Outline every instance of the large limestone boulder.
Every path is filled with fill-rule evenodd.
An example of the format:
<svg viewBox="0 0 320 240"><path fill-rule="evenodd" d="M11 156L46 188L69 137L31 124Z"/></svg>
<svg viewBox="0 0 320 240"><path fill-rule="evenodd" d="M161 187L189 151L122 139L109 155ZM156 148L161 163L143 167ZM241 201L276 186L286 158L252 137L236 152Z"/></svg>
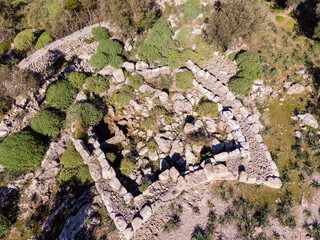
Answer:
<svg viewBox="0 0 320 240"><path fill-rule="evenodd" d="M174 102L173 108L176 113L183 112L184 112L188 113L192 111L192 104L187 100L186 100L179 99Z"/></svg>
<svg viewBox="0 0 320 240"><path fill-rule="evenodd" d="M118 69L113 72L113 76L118 84L119 83L120 83L125 81L125 77L122 69Z"/></svg>
<svg viewBox="0 0 320 240"><path fill-rule="evenodd" d="M162 151L163 153L167 153L169 152L171 148L171 144L170 133L168 132L164 133L158 133L154 138L154 139L158 145L161 152Z"/></svg>
<svg viewBox="0 0 320 240"><path fill-rule="evenodd" d="M114 219L115 226L116 226L119 231L124 231L126 229L127 225L126 221L122 215L118 215L120 216L116 216Z"/></svg>
<svg viewBox="0 0 320 240"><path fill-rule="evenodd" d="M237 177L233 177L232 173L228 170L226 166L222 164L213 165L212 163L207 163L205 166L204 171L206 176L209 181L216 180L232 180L233 178L237 179Z"/></svg>
<svg viewBox="0 0 320 240"><path fill-rule="evenodd" d="M317 120L309 113L305 113L307 114L302 114L298 115L298 117L303 125L307 125L312 127L314 128L318 128L318 125L319 127Z"/></svg>
<svg viewBox="0 0 320 240"><path fill-rule="evenodd" d="M300 94L304 92L305 91L305 87L299 84L295 84L288 88L288 89L287 93L290 95L296 94Z"/></svg>

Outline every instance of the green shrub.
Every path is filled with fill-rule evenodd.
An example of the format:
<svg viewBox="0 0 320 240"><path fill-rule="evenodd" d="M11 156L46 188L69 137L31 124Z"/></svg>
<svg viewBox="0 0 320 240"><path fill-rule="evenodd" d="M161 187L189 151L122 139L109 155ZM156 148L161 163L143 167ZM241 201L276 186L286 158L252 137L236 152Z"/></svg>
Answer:
<svg viewBox="0 0 320 240"><path fill-rule="evenodd" d="M3 239L8 235L12 224L11 223L10 221L5 218L1 213L0 216L0 238Z"/></svg>
<svg viewBox="0 0 320 240"><path fill-rule="evenodd" d="M0 59L3 56L10 50L11 46L11 41L9 40L4 40L0 42Z"/></svg>
<svg viewBox="0 0 320 240"><path fill-rule="evenodd" d="M113 67L116 68L121 68L123 64L124 61L122 57L118 55L109 55L108 60L108 64Z"/></svg>
<svg viewBox="0 0 320 240"><path fill-rule="evenodd" d="M12 99L4 95L0 95L0 115L7 113L11 108L13 101Z"/></svg>
<svg viewBox="0 0 320 240"><path fill-rule="evenodd" d="M121 55L123 48L121 44L116 41L109 39L105 39L101 40L98 46L97 51L97 52L104 53L108 55Z"/></svg>
<svg viewBox="0 0 320 240"><path fill-rule="evenodd" d="M75 99L77 94L77 90L67 81L65 80L59 80L49 85L46 95L46 100L48 104L53 106L58 109L66 109Z"/></svg>
<svg viewBox="0 0 320 240"><path fill-rule="evenodd" d="M64 168L76 168L82 165L83 165L83 160L78 152L74 146L75 145L69 145L69 146L64 152L61 158L62 163Z"/></svg>
<svg viewBox="0 0 320 240"><path fill-rule="evenodd" d="M194 36L191 29L186 27L183 27L180 31L177 36L177 41L178 41L180 46L184 48L192 48L194 43Z"/></svg>
<svg viewBox="0 0 320 240"><path fill-rule="evenodd" d="M9 170L26 170L31 168L40 164L43 159L45 153L47 148L43 141L41 141L37 135L29 131L21 131L11 135L5 139L0 144L0 164Z"/></svg>
<svg viewBox="0 0 320 240"><path fill-rule="evenodd" d="M215 118L219 116L219 113L217 104L208 100L202 100L198 106L197 106L196 110L198 114L202 117L204 117Z"/></svg>
<svg viewBox="0 0 320 240"><path fill-rule="evenodd" d="M94 104L88 103L75 103L67 110L67 114L66 121L69 126L73 123L79 123L83 125L84 125L84 127L94 126L98 124L102 119L103 115L104 114L93 105Z"/></svg>
<svg viewBox="0 0 320 240"><path fill-rule="evenodd" d="M180 72L177 73L176 78L176 86L181 89L183 90L187 90L193 88L193 83L194 77L191 71L187 70Z"/></svg>
<svg viewBox="0 0 320 240"><path fill-rule="evenodd" d="M73 72L68 75L67 80L71 83L73 87L78 88L76 89L80 90L85 82L87 77L86 76L84 73L74 72Z"/></svg>
<svg viewBox="0 0 320 240"><path fill-rule="evenodd" d="M281 7L276 7L272 9L272 13L281 13L285 10Z"/></svg>
<svg viewBox="0 0 320 240"><path fill-rule="evenodd" d="M123 158L121 161L120 168L120 172L124 175L128 176L134 171L135 167L135 162L130 158Z"/></svg>
<svg viewBox="0 0 320 240"><path fill-rule="evenodd" d="M173 83L173 79L172 79L171 75L160 75L159 77L153 78L150 82L153 86L154 87L161 90L165 89L170 90L171 87Z"/></svg>
<svg viewBox="0 0 320 240"><path fill-rule="evenodd" d="M143 77L139 74L130 74L129 72L128 81L128 85L134 89L138 89L142 86L144 82Z"/></svg>
<svg viewBox="0 0 320 240"><path fill-rule="evenodd" d="M27 29L22 31L14 38L14 45L18 52L24 53L30 49L33 45L33 44L36 39L36 38L32 30L31 29Z"/></svg>
<svg viewBox="0 0 320 240"><path fill-rule="evenodd" d="M58 184L63 185L74 182L81 186L85 186L90 185L94 183L92 179L89 171L87 166L85 165L84 164L83 160L80 155L75 148L74 145L69 145L69 146L62 155L61 160L63 168L59 174L57 178Z"/></svg>
<svg viewBox="0 0 320 240"><path fill-rule="evenodd" d="M237 63L240 70L240 71L236 77L230 80L229 85L230 90L236 94L248 96L252 90L252 85L255 80L261 77L261 74L263 70L261 66L260 65L260 57L258 54L251 52L244 52L237 55L236 58Z"/></svg>
<svg viewBox="0 0 320 240"><path fill-rule="evenodd" d="M49 137L58 137L58 136L60 132L61 118L56 114L48 110L41 110L31 119L30 124L31 128L36 132Z"/></svg>
<svg viewBox="0 0 320 240"><path fill-rule="evenodd" d="M194 20L202 11L202 7L199 0L187 0L183 5L183 13L186 19L190 21Z"/></svg>
<svg viewBox="0 0 320 240"><path fill-rule="evenodd" d="M127 86L123 86L122 88L117 91L117 92L112 95L113 103L118 106L127 106L132 98L132 93L133 89L131 87Z"/></svg>
<svg viewBox="0 0 320 240"><path fill-rule="evenodd" d="M106 157L110 162L114 162L115 161L117 157L116 154L115 154L111 152L106 154Z"/></svg>
<svg viewBox="0 0 320 240"><path fill-rule="evenodd" d="M180 220L178 216L175 216L173 217L169 220L165 226L163 231L167 233L174 231L177 231L180 227L181 225Z"/></svg>
<svg viewBox="0 0 320 240"><path fill-rule="evenodd" d="M146 189L147 191L148 186L152 184L152 181L150 180L144 180L139 186L138 188L141 193L143 193Z"/></svg>
<svg viewBox="0 0 320 240"><path fill-rule="evenodd" d="M144 44L140 46L138 50L139 58L146 61L150 63L157 62L161 64L167 64L168 60L167 59L171 52L171 50L176 49L176 45L174 40L172 38L173 34L169 26L169 21L165 19L159 19L152 28L147 40L146 40Z"/></svg>
<svg viewBox="0 0 320 240"><path fill-rule="evenodd" d="M43 32L38 39L36 45L35 44L36 49L40 49L44 47L53 41L53 40L49 33L47 32Z"/></svg>
<svg viewBox="0 0 320 240"><path fill-rule="evenodd" d="M64 9L69 10L74 10L80 7L81 3L80 4L79 0L65 0L64 5Z"/></svg>
<svg viewBox="0 0 320 240"><path fill-rule="evenodd" d="M281 16L276 16L276 21L280 23L284 22L285 20L285 18Z"/></svg>
<svg viewBox="0 0 320 240"><path fill-rule="evenodd" d="M106 28L104 27L99 26L97 27L92 29L91 34L92 32L93 37L96 41L100 41L105 39L109 39L110 38L110 34Z"/></svg>
<svg viewBox="0 0 320 240"><path fill-rule="evenodd" d="M96 94L100 94L106 92L108 92L107 91L109 87L109 79L101 76L93 76L86 79L85 85L89 92Z"/></svg>
<svg viewBox="0 0 320 240"><path fill-rule="evenodd" d="M90 61L90 65L96 69L96 70L100 70L105 67L108 63L109 62L109 58L106 54L99 52L91 56Z"/></svg>

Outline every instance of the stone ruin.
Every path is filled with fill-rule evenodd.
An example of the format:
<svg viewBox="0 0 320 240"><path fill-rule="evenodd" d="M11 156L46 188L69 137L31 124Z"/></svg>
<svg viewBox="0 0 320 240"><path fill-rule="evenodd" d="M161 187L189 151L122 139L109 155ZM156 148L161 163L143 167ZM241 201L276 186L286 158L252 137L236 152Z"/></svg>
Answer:
<svg viewBox="0 0 320 240"><path fill-rule="evenodd" d="M222 120L225 125L229 136L233 141L232 147L228 147L228 143L212 142L212 149L216 151L214 156L199 163L189 164L183 171L171 164L167 164L143 193L137 195L132 193L129 187L122 182L103 151L103 142L99 141L98 137L93 128L88 129L89 147L81 140L71 138L77 150L88 167L96 188L117 228L126 239L131 239L139 228L164 204L169 202L179 196L182 191L199 185L218 180L228 180L237 181L249 184L261 184L274 188L281 188L281 183L278 170L259 133L263 128L258 117L251 115L229 89L225 80L222 81L209 71L198 67L192 61L188 61L186 66L195 76L193 83L195 90L199 92L209 100L216 103ZM55 42L29 56L18 65L22 69L28 69L38 72L51 65L54 60L48 56L57 49L65 55L70 56L76 54L72 48L80 44L85 39L92 37L90 30L98 25L93 25ZM122 66L128 72L140 74L146 79L154 78L172 73L168 66L150 69L148 64L140 61L135 64L127 62ZM198 101L187 95L187 99L177 95L173 107L176 112L186 112L193 110L188 108ZM163 154L158 154L157 159L163 160L174 146L180 144L161 134L153 137L160 146L161 139L169 139L169 146L166 141L160 149ZM52 159L57 157L52 151L56 144L63 142L62 150L66 148L66 139L70 139L68 133L57 143L52 143L46 157ZM116 143L124 140L125 136L120 129L116 129L117 134L111 139L106 139L106 143ZM37 100L43 99L46 87L58 78L50 78L39 91ZM124 84L123 70L117 70L113 72L116 83ZM186 123L182 131L187 131L185 127L195 128L203 128L200 122ZM164 101L168 96L163 92L158 90L152 93ZM24 127L23 126L8 130L4 135L10 134ZM180 113L181 121L185 118L187 114ZM210 132L210 124L206 123L206 130ZM83 56L84 61L88 63L88 56ZM141 88L149 89L148 85L144 84ZM81 101L81 91L76 100ZM133 100L130 104L139 108ZM187 159L187 151L192 152L186 147L185 156ZM114 92L117 88L110 90L107 94ZM34 115L38 108L38 104L35 111L31 111ZM85 66L86 70L93 70L89 67ZM58 173L54 164L55 174ZM125 203L129 208L123 207Z"/></svg>

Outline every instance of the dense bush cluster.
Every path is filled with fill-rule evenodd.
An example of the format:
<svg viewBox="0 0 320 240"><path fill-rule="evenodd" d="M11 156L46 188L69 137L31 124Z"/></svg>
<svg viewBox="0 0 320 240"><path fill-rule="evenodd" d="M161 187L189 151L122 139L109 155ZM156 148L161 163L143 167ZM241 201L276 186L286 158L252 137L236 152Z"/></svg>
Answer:
<svg viewBox="0 0 320 240"><path fill-rule="evenodd" d="M36 49L40 49L44 47L53 41L53 40L49 33L47 32L43 32L37 40L36 45L35 44Z"/></svg>
<svg viewBox="0 0 320 240"><path fill-rule="evenodd" d="M139 58L146 61L150 63L157 62L161 64L166 64L169 56L172 50L176 48L176 44L172 38L173 34L169 26L169 21L165 19L159 19L152 28L147 40L140 46L138 50Z"/></svg>
<svg viewBox="0 0 320 240"><path fill-rule="evenodd" d="M123 158L121 161L120 168L120 172L124 175L128 176L134 171L135 167L135 162L130 158Z"/></svg>
<svg viewBox="0 0 320 240"><path fill-rule="evenodd" d="M95 94L99 94L103 93L107 91L109 87L109 79L105 77L99 76L93 76L86 79L85 85L88 91Z"/></svg>
<svg viewBox="0 0 320 240"><path fill-rule="evenodd" d="M15 37L14 41L14 45L17 50L22 53L24 53L30 49L33 45L36 39L36 37L31 29L27 29L22 31Z"/></svg>
<svg viewBox="0 0 320 240"><path fill-rule="evenodd" d="M71 83L73 87L78 88L76 89L80 90L85 82L87 77L86 76L84 73L74 72L73 72L68 75L67 80Z"/></svg>
<svg viewBox="0 0 320 240"><path fill-rule="evenodd" d="M66 120L67 124L70 125L74 123L80 123L80 124L85 126L86 127L94 126L98 124L101 120L103 116L102 112L96 108L93 104L89 103L85 102L87 103L76 103L71 106L70 107L67 111L67 115Z"/></svg>
<svg viewBox="0 0 320 240"><path fill-rule="evenodd" d="M123 63L123 59L121 55L123 51L123 49L122 45L118 42L114 40L112 40L108 38L102 38L109 36L107 30L103 31L101 26L96 28L92 29L92 34L94 35L95 39L99 39L99 44L97 49L97 53L91 56L90 63L97 70L101 70L102 68L108 64L115 68L119 68L121 67Z"/></svg>
<svg viewBox="0 0 320 240"><path fill-rule="evenodd" d="M93 28L92 31L93 38L97 41L100 41L105 39L109 39L111 36L107 29L104 27L98 26L100 27Z"/></svg>
<svg viewBox="0 0 320 240"><path fill-rule="evenodd" d="M229 83L229 87L231 91L232 91L236 94L243 95L249 95L252 90L252 85L254 81L261 77L262 69L261 65L260 64L260 56L253 52L244 52L237 55L236 58L237 63L240 70L240 71L236 77L232 79Z"/></svg>
<svg viewBox="0 0 320 240"><path fill-rule="evenodd" d="M208 100L202 100L198 106L197 106L196 110L198 114L202 117L206 117L215 118L219 116L219 113L217 104Z"/></svg>
<svg viewBox="0 0 320 240"><path fill-rule="evenodd" d="M195 19L202 11L202 7L199 0L187 0L183 5L183 13L185 18L190 21Z"/></svg>
<svg viewBox="0 0 320 240"><path fill-rule="evenodd" d="M75 99L77 94L77 89L72 86L71 83L66 80L58 80L50 85L47 90L46 95L46 100L49 105L53 106L58 109L64 109L68 108Z"/></svg>
<svg viewBox="0 0 320 240"><path fill-rule="evenodd" d="M70 145L63 154L61 158L61 160L63 167L57 178L58 183L61 185L70 184L70 183L74 183L80 186L85 186L93 184L93 181L87 166L83 163L83 160L73 145Z"/></svg>
<svg viewBox="0 0 320 240"><path fill-rule="evenodd" d="M207 27L206 32L207 38L210 43L214 42L224 48L229 47L233 40L240 37L246 37L257 31L262 24L264 23L265 19L265 15L263 6L261 1L249 0L229 0L227 1L221 1L216 10L212 12L208 19Z"/></svg>
<svg viewBox="0 0 320 240"><path fill-rule="evenodd" d="M61 118L56 114L48 110L41 110L36 114L34 118L31 119L30 124L31 128L36 132L43 135L50 137L58 137L58 136L60 132Z"/></svg>
<svg viewBox="0 0 320 240"><path fill-rule="evenodd" d="M176 78L176 86L181 89L183 90L187 90L192 88L193 87L193 83L194 77L191 71L187 70L180 72L177 73Z"/></svg>
<svg viewBox="0 0 320 240"><path fill-rule="evenodd" d="M42 161L47 148L45 144L39 137L39 136L32 132L28 131L20 131L22 132L15 133L6 138L3 142L0 143L0 164L9 170L26 170L38 165Z"/></svg>

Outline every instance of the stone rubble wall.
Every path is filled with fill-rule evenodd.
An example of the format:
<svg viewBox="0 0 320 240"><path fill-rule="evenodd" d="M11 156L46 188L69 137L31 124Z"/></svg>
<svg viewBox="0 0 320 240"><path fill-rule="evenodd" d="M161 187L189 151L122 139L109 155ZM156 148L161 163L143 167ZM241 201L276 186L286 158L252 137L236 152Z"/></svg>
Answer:
<svg viewBox="0 0 320 240"><path fill-rule="evenodd" d="M103 22L101 23L88 26L65 37L61 39L55 41L51 43L43 48L36 51L28 57L22 60L17 66L21 69L27 69L35 72L39 72L45 69L54 63L56 59L64 55L67 60L70 60L75 55L74 52L79 44L83 44L83 40L88 39L92 37L91 30L96 27L101 26L105 27L110 29L110 24L107 22Z"/></svg>
<svg viewBox="0 0 320 240"><path fill-rule="evenodd" d="M239 100L235 98L234 94L230 91L228 87L207 71L203 70L197 66L189 59L187 66L198 80L193 83L205 93L209 100L213 100L216 99L217 105L221 104L219 108L222 114L228 121L230 129L240 147L240 152L245 152L248 157L244 161L245 171L242 171L238 181L254 184L264 184L270 187L279 188L281 187L281 183L278 170L272 159L270 154L259 133L262 125L257 118L251 116Z"/></svg>

